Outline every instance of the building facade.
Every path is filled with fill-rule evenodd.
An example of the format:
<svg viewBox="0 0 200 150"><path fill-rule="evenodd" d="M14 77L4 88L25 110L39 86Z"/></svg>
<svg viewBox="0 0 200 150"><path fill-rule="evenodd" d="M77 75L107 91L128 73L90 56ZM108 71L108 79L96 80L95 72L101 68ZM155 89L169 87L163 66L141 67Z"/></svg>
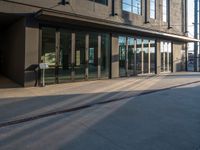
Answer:
<svg viewBox="0 0 200 150"><path fill-rule="evenodd" d="M86 80L106 79L129 76L136 76L142 74L159 74L163 72L174 72L186 70L187 52L187 43L197 41L194 39L187 37L187 0L181 0L177 1L169 0L70 0L66 1L62 0L2 0L0 3L0 30L1 34L0 41L0 72L11 79L23 86L34 86L37 79L41 82L43 77L37 68L39 63L47 63L49 68L45 70L45 75L44 80L49 84Z"/></svg>

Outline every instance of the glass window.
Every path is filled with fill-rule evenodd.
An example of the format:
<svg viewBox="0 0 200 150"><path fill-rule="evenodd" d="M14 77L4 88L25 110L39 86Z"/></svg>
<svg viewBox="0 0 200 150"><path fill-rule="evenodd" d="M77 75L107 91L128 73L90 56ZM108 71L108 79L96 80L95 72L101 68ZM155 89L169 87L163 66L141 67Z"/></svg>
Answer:
<svg viewBox="0 0 200 150"><path fill-rule="evenodd" d="M108 5L108 0L91 0L89 1L93 1L101 4Z"/></svg>
<svg viewBox="0 0 200 150"><path fill-rule="evenodd" d="M42 28L42 49L41 62L46 63L50 66L49 67L48 69L45 69L45 83L50 84L55 83L55 73L56 57L56 29L52 28Z"/></svg>
<svg viewBox="0 0 200 150"><path fill-rule="evenodd" d="M86 34L81 32L77 32L76 34L75 47L75 64L74 68L75 72L75 79L85 79L85 60L86 62L85 55L85 50L86 44L85 46L86 41L85 40Z"/></svg>
<svg viewBox="0 0 200 150"><path fill-rule="evenodd" d="M133 13L135 13L139 15L141 15L141 0L132 0L133 6Z"/></svg>
<svg viewBox="0 0 200 150"><path fill-rule="evenodd" d="M136 68L137 74L141 74L142 72L142 56L143 58L142 52L143 54L142 47L142 39L141 38L137 38L136 54Z"/></svg>
<svg viewBox="0 0 200 150"><path fill-rule="evenodd" d="M88 66L89 76L88 74L89 79L92 78L97 78L98 74L98 33L90 33L89 36L89 44L88 59Z"/></svg>
<svg viewBox="0 0 200 150"><path fill-rule="evenodd" d="M109 77L110 63L110 38L109 34L102 34L101 39L101 77Z"/></svg>
<svg viewBox="0 0 200 150"><path fill-rule="evenodd" d="M141 15L141 0L123 0L122 3L122 9L125 11L131 12L136 14Z"/></svg>
<svg viewBox="0 0 200 150"><path fill-rule="evenodd" d="M135 55L135 49L134 51L135 47L134 49L135 39L132 37L128 37L128 71L129 75L135 75L135 71L134 73L135 69L135 58L136 60Z"/></svg>
<svg viewBox="0 0 200 150"><path fill-rule="evenodd" d="M149 48L147 47L149 47L148 43L149 45L149 40L144 39L143 42L143 62L144 68L143 66L144 70L143 73L148 73L149 71L148 72L149 64Z"/></svg>
<svg viewBox="0 0 200 150"><path fill-rule="evenodd" d="M59 60L58 73L59 79L59 83L61 82L65 82L71 79L71 33L68 31L64 30L60 30L60 43Z"/></svg>
<svg viewBox="0 0 200 150"><path fill-rule="evenodd" d="M168 8L167 4L167 0L163 0L163 21L166 22L167 22L167 6Z"/></svg>
<svg viewBox="0 0 200 150"><path fill-rule="evenodd" d="M155 40L150 40L150 71L151 73L155 73L155 57L156 59L155 55L156 45L155 44Z"/></svg>
<svg viewBox="0 0 200 150"><path fill-rule="evenodd" d="M120 36L119 39L119 66L120 70L119 68L120 74L120 76L126 76L126 37L122 36Z"/></svg>
<svg viewBox="0 0 200 150"><path fill-rule="evenodd" d="M155 19L156 17L156 0L150 0L150 18Z"/></svg>
<svg viewBox="0 0 200 150"><path fill-rule="evenodd" d="M171 70L172 60L171 62L172 56L172 52L171 43L169 42L161 42L161 71L164 72L170 72Z"/></svg>

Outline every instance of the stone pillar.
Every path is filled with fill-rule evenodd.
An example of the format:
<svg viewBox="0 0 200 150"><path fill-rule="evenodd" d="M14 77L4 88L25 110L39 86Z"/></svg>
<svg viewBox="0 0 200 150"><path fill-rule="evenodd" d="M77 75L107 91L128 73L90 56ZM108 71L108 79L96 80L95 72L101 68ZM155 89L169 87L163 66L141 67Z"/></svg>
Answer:
<svg viewBox="0 0 200 150"><path fill-rule="evenodd" d="M173 41L172 47L173 61L173 72L182 71L182 56L183 58L182 51L182 45L183 47L182 43L174 42Z"/></svg>
<svg viewBox="0 0 200 150"><path fill-rule="evenodd" d="M34 66L37 66L40 62L40 57L42 50L42 32L39 28L39 27L38 23L34 20L30 18L27 18L26 22L26 26L24 30L25 33L24 33L19 29L16 26L15 28L15 32L19 31L19 34L15 40L17 39L17 43L20 44L19 41L24 40L23 43L24 46L23 47L25 46L25 50L17 47L15 45L15 50L17 50L17 53L15 56L18 57L18 64L22 64L19 62L24 61L23 66L24 76L22 75L20 76L25 78L23 79L24 83L25 88L26 87L30 87L39 85L39 81L36 82L36 80L39 80L39 74L36 70L36 72L33 71ZM17 69L19 73L21 73L21 69L17 64L18 69ZM12 38L14 39L15 35L13 32ZM20 36L25 35L24 39ZM21 53L21 51L18 50L23 50L23 53ZM23 57L19 57L17 54L18 54ZM22 27L24 24L24 22L22 22ZM17 76L17 75L13 73L13 75ZM13 58L12 58L13 60L15 59ZM15 63L14 60L13 63ZM29 69L30 67L30 71Z"/></svg>
<svg viewBox="0 0 200 150"><path fill-rule="evenodd" d="M161 41L158 39L156 41L156 74L160 74L161 70L161 57L160 44Z"/></svg>
<svg viewBox="0 0 200 150"><path fill-rule="evenodd" d="M112 46L111 51L112 55L111 59L112 57L111 62L112 64L111 67L112 65L111 70L112 68L111 73L111 78L115 78L119 77L119 48L118 39L118 35L112 34L111 37L111 48Z"/></svg>

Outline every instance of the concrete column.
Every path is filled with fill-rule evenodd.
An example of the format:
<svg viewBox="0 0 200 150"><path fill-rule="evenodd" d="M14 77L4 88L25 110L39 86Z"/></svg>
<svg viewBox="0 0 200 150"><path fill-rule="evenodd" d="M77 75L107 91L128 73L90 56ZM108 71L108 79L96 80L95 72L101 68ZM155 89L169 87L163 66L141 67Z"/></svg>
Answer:
<svg viewBox="0 0 200 150"><path fill-rule="evenodd" d="M173 42L172 47L173 61L173 72L181 71L182 69L182 51L183 47L182 49L183 43L175 42Z"/></svg>
<svg viewBox="0 0 200 150"><path fill-rule="evenodd" d="M88 79L89 73L88 65L89 61L88 63L89 59L88 56L89 58L89 34L86 34L85 39L85 64L86 62L85 66L86 64L85 71L85 79Z"/></svg>
<svg viewBox="0 0 200 150"><path fill-rule="evenodd" d="M71 74L71 79L74 80L75 76L75 42L76 38L75 37L75 33L72 33L72 37L70 38L72 38L71 43L71 65L72 69Z"/></svg>
<svg viewBox="0 0 200 150"><path fill-rule="evenodd" d="M98 35L98 79L101 78L101 35Z"/></svg>
<svg viewBox="0 0 200 150"><path fill-rule="evenodd" d="M112 58L111 63L112 63L111 67L112 65L111 69L112 67L111 73L111 77L114 78L119 77L119 46L118 39L118 35L112 34L111 37L111 45L112 49L111 47L112 54Z"/></svg>
<svg viewBox="0 0 200 150"><path fill-rule="evenodd" d="M148 44L148 72L150 75L151 71L151 60L150 62L151 58L150 51L151 45L149 44L151 44L149 39Z"/></svg>
<svg viewBox="0 0 200 150"><path fill-rule="evenodd" d="M160 74L161 70L161 51L160 47L161 43L160 45L161 42L160 39L157 39L156 42L156 74Z"/></svg>
<svg viewBox="0 0 200 150"><path fill-rule="evenodd" d="M31 68L32 66L37 65L41 62L41 56L40 58L42 51L42 32L39 27L38 23L33 20L29 18L28 17L26 23L26 27L24 27L25 20L19 20L19 24L21 22L21 26L15 26L15 24L12 32L11 31L11 36L9 36L13 38L9 38L12 42L14 38L17 45L16 45L12 43L4 43L12 47L16 50L16 54L12 56L16 56L17 59L16 59L12 57L12 64L15 64L16 70L17 71L20 75L19 77L24 79L18 80L14 79L18 77L18 73L12 72L13 76L16 77L14 78L10 78L15 81L26 87L35 86L39 85L39 80L37 83L35 78L39 79L38 72L35 72L32 70L29 71L29 67ZM10 66L6 66L8 67L13 71L15 71L15 69ZM9 55L13 55L10 53L9 51ZM20 82L22 81L25 83ZM18 25L18 20L17 23Z"/></svg>

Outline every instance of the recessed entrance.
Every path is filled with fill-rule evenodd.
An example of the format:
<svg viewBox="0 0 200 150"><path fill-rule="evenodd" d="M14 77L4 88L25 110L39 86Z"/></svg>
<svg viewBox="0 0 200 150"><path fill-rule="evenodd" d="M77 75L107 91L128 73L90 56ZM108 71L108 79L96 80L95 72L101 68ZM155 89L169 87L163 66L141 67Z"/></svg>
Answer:
<svg viewBox="0 0 200 150"><path fill-rule="evenodd" d="M104 33L88 32L80 32L78 31L72 32L68 30L61 29L49 28L44 27L42 30L42 37L41 62L48 63L49 67L45 72L45 82L48 84L67 82L79 80L87 80L94 79L109 78L110 64L110 38L109 34Z"/></svg>

